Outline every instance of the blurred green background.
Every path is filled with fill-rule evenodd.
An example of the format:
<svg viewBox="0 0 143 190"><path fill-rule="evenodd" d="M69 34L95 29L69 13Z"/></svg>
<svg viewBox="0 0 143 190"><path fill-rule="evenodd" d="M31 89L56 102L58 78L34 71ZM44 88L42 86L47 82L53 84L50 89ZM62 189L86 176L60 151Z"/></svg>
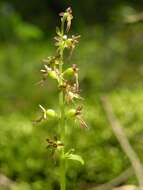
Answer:
<svg viewBox="0 0 143 190"><path fill-rule="evenodd" d="M58 179L58 164L54 162L46 148L45 138L53 134L56 129L56 123L50 122L45 123L38 126L33 126L32 122L39 114L39 104L49 107L58 107L57 92L56 85L50 81L43 87L35 85L41 78L39 70L42 66L41 60L54 53L53 38L55 35L55 28L59 23L58 13L64 10L69 6L73 8L74 19L71 33L81 35L80 43L74 52L71 61L67 60L68 65L75 63L80 67L80 82L84 99L85 118L90 128L88 131L72 125L72 129L67 136L69 147L73 146L76 150L85 159L85 166L82 166L75 162L71 162L68 166L67 177L68 190L80 190L82 183L98 185L109 181L118 175L130 166L129 160L123 152L110 127L103 109L100 99L104 94L108 95L113 105L114 110L124 127L127 135L133 147L138 154L140 159L143 161L143 142L142 138L143 134L143 67L143 20L140 14L143 10L143 0L137 0L93 0L65 0L61 1L53 0L33 0L29 1L9 0L1 0L0 3L0 174L3 174L16 183L12 190L59 190ZM126 183L136 183L135 176L131 176ZM6 190L1 185L0 190Z"/></svg>

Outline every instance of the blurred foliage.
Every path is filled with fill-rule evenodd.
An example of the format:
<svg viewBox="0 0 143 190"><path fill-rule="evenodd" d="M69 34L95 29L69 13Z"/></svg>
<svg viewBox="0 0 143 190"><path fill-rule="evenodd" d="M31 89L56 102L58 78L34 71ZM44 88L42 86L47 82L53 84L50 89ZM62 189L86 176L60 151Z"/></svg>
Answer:
<svg viewBox="0 0 143 190"><path fill-rule="evenodd" d="M21 16L17 13L12 8L9 4L1 4L0 7L0 41L8 41L13 40L28 41L37 39L41 39L41 38L43 35L42 31L36 26L25 22L21 19Z"/></svg>
<svg viewBox="0 0 143 190"><path fill-rule="evenodd" d="M0 141L0 147L2 154L0 154L1 172L4 173L12 179L16 181L18 186L16 189L21 187L26 190L30 189L39 190L44 188L48 190L53 188L57 189L58 173L58 168L52 170L59 164L54 162L54 157L51 161L52 155L47 152L45 138L51 134L52 124L46 123L41 126L37 126L33 127L29 119L21 114L14 113L0 118L0 125L1 129L0 134L1 138ZM70 135L67 135L69 146L71 142L76 149L84 158L86 162L85 166L83 167L76 163L71 163L68 167L67 178L69 187L67 189L72 189L77 188L77 183L84 181L100 183L110 180L125 169L130 166L129 161L122 151L109 126L99 100L97 98L91 102L87 102L85 106L90 112L87 111L86 116L89 124L90 130L84 131L77 127L74 127L69 131ZM132 93L128 90L122 90L111 94L110 97L115 110L123 125L124 125L129 138L133 146L142 160L143 160L142 153L142 136L143 132L142 125L143 92L141 88Z"/></svg>
<svg viewBox="0 0 143 190"><path fill-rule="evenodd" d="M57 92L53 86L56 85L51 81L46 83L44 88L36 83L41 80L39 71L42 65L41 60L51 54L53 50L49 37L55 35L50 33L52 29L57 24L56 15L66 7L72 4L75 14L74 27L81 36L81 42L73 54L72 60L67 59L67 63L69 62L78 64L80 69L80 78L82 94L85 98L84 104L85 108L85 116L90 129L85 131L72 124L68 131L67 137L69 145L72 144L83 157L86 162L84 166L71 162L68 167L67 178L69 190L74 190L79 189L78 185L83 182L95 182L97 185L109 181L130 166L129 161L122 151L116 139L111 130L102 107L100 99L102 95L107 94L112 102L115 112L123 125L130 141L142 161L143 161L142 139L143 131L142 123L143 101L143 91L142 87L143 67L142 63L143 57L142 51L143 47L142 39L143 31L143 26L142 22L128 23L128 16L136 14L141 10L142 5L142 1L112 1L107 5L105 0L88 1L88 7L86 1L58 1L28 1L21 2L17 0L3 1L0 4L0 106L0 148L1 152L0 157L0 173L4 174L17 183L13 190L58 190L58 166L51 154L46 148L45 139L54 133L52 126L56 124L52 122L43 123L39 126L33 126L32 122L39 114L38 104L40 104L54 107L58 107L55 98ZM127 182L136 183L134 175Z"/></svg>
<svg viewBox="0 0 143 190"><path fill-rule="evenodd" d="M93 26L97 24L104 26L109 26L113 24L114 25L122 19L122 17L126 16L129 14L142 11L143 5L143 0L134 1L136 0L110 0L108 4L106 0L88 0L88 4L86 0L64 0L60 1L54 0L51 1L47 0L31 0L30 2L27 0L21 3L21 1L17 0L1 0L0 5L0 20L5 20L9 22L9 24L4 23L2 29L0 26L0 30L6 30L8 26L11 27L16 27L17 22L23 23L30 23L30 28L35 26L41 35L41 29L47 38L58 24L58 14L65 9L70 6L72 7L74 14L74 30L78 30L83 29L89 26ZM8 35L7 38L8 40Z"/></svg>

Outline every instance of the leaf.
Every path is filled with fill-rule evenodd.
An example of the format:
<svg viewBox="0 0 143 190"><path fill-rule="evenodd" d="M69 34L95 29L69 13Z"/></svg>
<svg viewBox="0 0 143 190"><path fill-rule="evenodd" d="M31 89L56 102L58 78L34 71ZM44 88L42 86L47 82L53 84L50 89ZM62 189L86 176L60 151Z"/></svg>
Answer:
<svg viewBox="0 0 143 190"><path fill-rule="evenodd" d="M84 161L82 157L80 155L72 154L67 154L66 157L68 159L78 161L83 165L84 165Z"/></svg>

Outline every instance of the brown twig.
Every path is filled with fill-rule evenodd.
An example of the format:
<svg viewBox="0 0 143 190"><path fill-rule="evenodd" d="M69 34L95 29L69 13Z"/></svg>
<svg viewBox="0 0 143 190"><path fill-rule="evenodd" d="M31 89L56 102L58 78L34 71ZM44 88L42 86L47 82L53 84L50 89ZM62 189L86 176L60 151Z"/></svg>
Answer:
<svg viewBox="0 0 143 190"><path fill-rule="evenodd" d="M6 176L2 174L0 174L0 187L7 188L12 188L15 184L15 182L14 182Z"/></svg>
<svg viewBox="0 0 143 190"><path fill-rule="evenodd" d="M107 190L106 186L107 187L110 187L108 189L110 190L111 189L122 184L127 181L127 179L133 175L133 170L131 166L130 168L129 168L124 171L118 176L109 182L108 182L101 186L103 188L100 188L100 186L96 189L99 190Z"/></svg>
<svg viewBox="0 0 143 190"><path fill-rule="evenodd" d="M137 22L142 22L143 20L143 12L140 12L140 13L127 16L125 20L125 23L130 24L139 23Z"/></svg>
<svg viewBox="0 0 143 190"><path fill-rule="evenodd" d="M140 190L143 190L143 171L141 163L139 159L139 158L136 153L133 149L128 140L123 129L123 128L115 115L113 111L112 105L111 104L107 96L102 98L102 104L103 102L104 109L107 115L107 117L111 125L111 127L122 148L125 153L128 157L131 163L135 173L136 177L138 181Z"/></svg>

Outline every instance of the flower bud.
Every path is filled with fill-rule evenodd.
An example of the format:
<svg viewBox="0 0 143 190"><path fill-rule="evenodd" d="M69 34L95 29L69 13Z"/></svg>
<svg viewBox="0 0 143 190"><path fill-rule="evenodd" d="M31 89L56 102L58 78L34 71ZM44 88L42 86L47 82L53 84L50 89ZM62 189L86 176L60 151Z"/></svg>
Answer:
<svg viewBox="0 0 143 190"><path fill-rule="evenodd" d="M58 79L57 73L54 71L52 70L48 72L49 76L53 79L57 79L56 80Z"/></svg>
<svg viewBox="0 0 143 190"><path fill-rule="evenodd" d="M63 72L63 76L73 76L74 74L74 69L71 67L67 69Z"/></svg>
<svg viewBox="0 0 143 190"><path fill-rule="evenodd" d="M66 114L67 118L70 118L76 116L76 109L71 109L67 111Z"/></svg>
<svg viewBox="0 0 143 190"><path fill-rule="evenodd" d="M57 116L56 112L52 109L48 109L47 111L46 109L46 113L47 117L53 119L57 117Z"/></svg>

